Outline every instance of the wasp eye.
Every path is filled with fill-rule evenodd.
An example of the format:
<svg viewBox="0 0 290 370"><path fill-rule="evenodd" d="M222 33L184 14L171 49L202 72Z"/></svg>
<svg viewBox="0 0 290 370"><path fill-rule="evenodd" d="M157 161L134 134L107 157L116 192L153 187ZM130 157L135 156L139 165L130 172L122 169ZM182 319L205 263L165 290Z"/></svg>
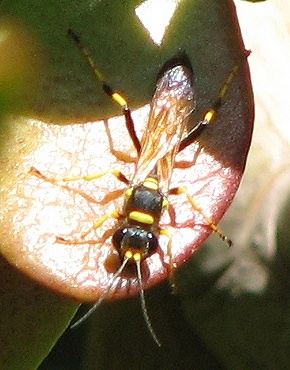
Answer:
<svg viewBox="0 0 290 370"><path fill-rule="evenodd" d="M115 249L119 251L121 248L122 241L124 237L128 232L128 228L127 227L125 228L120 228L113 234L112 239L112 243Z"/></svg>
<svg viewBox="0 0 290 370"><path fill-rule="evenodd" d="M148 247L148 254L150 255L156 251L159 245L157 237L152 233L147 233Z"/></svg>

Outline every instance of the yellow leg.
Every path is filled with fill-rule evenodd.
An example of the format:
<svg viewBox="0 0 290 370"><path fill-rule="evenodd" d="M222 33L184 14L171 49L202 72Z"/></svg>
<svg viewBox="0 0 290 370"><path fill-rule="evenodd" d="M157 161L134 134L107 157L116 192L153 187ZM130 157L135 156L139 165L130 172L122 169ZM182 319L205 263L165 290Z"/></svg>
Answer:
<svg viewBox="0 0 290 370"><path fill-rule="evenodd" d="M107 119L105 122L104 120L105 126L105 128L108 139L110 150L110 151L117 159L126 163L135 163L136 161L136 154L135 156L131 156L130 154L114 149L114 146L108 123Z"/></svg>
<svg viewBox="0 0 290 370"><path fill-rule="evenodd" d="M80 240L64 239L66 238L60 237L56 237L56 241L59 243L64 244L95 244L99 242L100 241L92 240L83 240L90 232L97 229L101 226L110 218L120 219L120 218L124 216L117 211L115 210L112 212L104 215L93 224L91 228L81 234Z"/></svg>
<svg viewBox="0 0 290 370"><path fill-rule="evenodd" d="M225 82L221 88L219 92L218 98L216 100L213 104L212 106L205 114L202 121L204 121L208 124L215 121L218 113L218 111L222 104L222 102L225 97L226 96L231 85L233 80L237 74L242 64L246 58L250 55L250 51L246 51L244 57L240 59L239 63L238 63L233 67L228 76Z"/></svg>
<svg viewBox="0 0 290 370"><path fill-rule="evenodd" d="M33 167L30 167L29 173L37 177L54 185L63 186L58 183L62 181L65 182L80 180L80 179L89 181L95 179L99 178L106 175L110 173L112 174L121 181L127 184L129 182L125 176L121 172L117 170L113 170L105 171L101 173L89 176L78 177L64 178L60 179L50 178L43 175L40 171ZM105 221L109 218L113 218L118 219L123 216L116 210L112 212L104 215L94 223L92 227L87 231L82 233L81 238L82 239L92 231L102 226ZM58 243L68 244L73 243L80 244L84 244L88 243L92 244L97 242L91 241L85 241L81 240L77 241L73 240L68 240L61 237L57 237L56 239ZM67 188L68 190L72 190L76 192L82 196L89 201L97 203L98 202L85 193L76 189Z"/></svg>
<svg viewBox="0 0 290 370"><path fill-rule="evenodd" d="M95 230L97 229L104 224L105 221L110 218L120 219L123 216L116 210L113 211L113 212L103 215L100 219L96 221L90 229L83 233L81 237L83 238L87 235L93 230Z"/></svg>
<svg viewBox="0 0 290 370"><path fill-rule="evenodd" d="M127 101L123 95L113 89L106 81L103 75L99 69L92 55L89 50L85 47L80 38L72 29L68 29L68 34L74 41L84 56L94 73L97 79L101 82L103 90L112 100L122 108L125 119L126 125L128 132L138 154L140 153L141 146L139 140L135 131L134 123L131 116L131 112L129 107ZM113 150L112 153L115 153L116 157L120 158L126 162L134 162L134 158L127 156L120 152Z"/></svg>
<svg viewBox="0 0 290 370"><path fill-rule="evenodd" d="M169 256L170 260L170 267L171 265L171 246L172 246L171 242L172 238L172 234L168 231L170 230L164 229L160 229L159 231L159 235L165 235L169 240L167 246L167 255Z"/></svg>
<svg viewBox="0 0 290 370"><path fill-rule="evenodd" d="M117 178L119 180L127 185L129 184L129 181L123 173L118 170L113 169L102 172L101 172L97 174L82 176L70 177L66 177L58 179L54 178L50 178L42 174L40 171L33 167L31 167L29 171L29 173L41 179L51 183L53 184L57 184L60 182L68 182L82 180L90 181L93 180L100 178L109 174L111 174Z"/></svg>
<svg viewBox="0 0 290 370"><path fill-rule="evenodd" d="M179 148L179 152L181 151L193 143L205 128L209 125L213 123L217 120L218 113L224 99L228 92L233 80L237 74L245 59L250 55L250 51L246 51L245 54L239 61L232 69L227 77L225 82L222 86L220 90L217 98L212 105L210 109L207 110L203 116L202 120L195 126L181 142Z"/></svg>
<svg viewBox="0 0 290 370"><path fill-rule="evenodd" d="M93 180L98 179L109 174L111 174L117 178L117 179L126 184L129 184L129 181L123 173L118 170L112 169L113 170L109 170L105 171L95 174L83 176L75 177L67 177L60 180L61 181L67 182L71 181L84 180L89 181Z"/></svg>
<svg viewBox="0 0 290 370"><path fill-rule="evenodd" d="M85 47L81 41L80 37L71 29L69 29L68 32L69 36L73 39L84 56L89 64L98 80L103 84L103 88L105 93L111 97L113 101L114 101L120 106L124 109L128 108L126 99L123 96L117 92L112 90L110 86L108 85L107 84L103 75L99 69L94 59L89 50Z"/></svg>
<svg viewBox="0 0 290 370"><path fill-rule="evenodd" d="M208 225L221 239L227 243L230 248L232 244L232 242L218 227L213 220L205 215L202 209L198 206L193 198L187 191L185 188L179 187L180 188L175 188L170 190L170 194L174 195L185 194L189 202L193 208L194 209L200 213L208 224Z"/></svg>
<svg viewBox="0 0 290 370"><path fill-rule="evenodd" d="M167 251L167 256L169 257L169 261L168 265L166 262L166 267L169 274L169 279L171 279L173 275L174 265L173 267L172 258L172 235L169 231L168 229L160 229L159 232L160 235L164 235L168 238Z"/></svg>

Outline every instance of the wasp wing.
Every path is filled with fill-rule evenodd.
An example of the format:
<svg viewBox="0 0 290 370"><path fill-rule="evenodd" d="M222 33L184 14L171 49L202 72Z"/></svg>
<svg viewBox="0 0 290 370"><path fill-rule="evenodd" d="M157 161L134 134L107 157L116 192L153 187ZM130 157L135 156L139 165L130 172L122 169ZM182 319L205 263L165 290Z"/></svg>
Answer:
<svg viewBox="0 0 290 370"><path fill-rule="evenodd" d="M144 181L146 177L156 169L162 181L167 179L169 181L174 163L174 159L178 151L178 147L186 129L190 113L195 109L195 103L192 73L191 69L183 64L179 64L166 70L157 82L156 89L152 99L147 127L145 127L145 131L141 140L141 151L136 166L136 171L132 181L133 186ZM156 164L163 158L164 167Z"/></svg>

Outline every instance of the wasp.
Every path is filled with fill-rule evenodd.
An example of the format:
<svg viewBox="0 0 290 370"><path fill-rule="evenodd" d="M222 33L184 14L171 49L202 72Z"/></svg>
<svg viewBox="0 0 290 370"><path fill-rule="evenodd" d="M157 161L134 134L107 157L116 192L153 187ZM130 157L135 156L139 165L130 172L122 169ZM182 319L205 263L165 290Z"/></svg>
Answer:
<svg viewBox="0 0 290 370"><path fill-rule="evenodd" d="M77 178L67 178L61 180L68 181L81 179L88 180L93 180L110 173L127 186L122 211L116 210L103 216L95 222L91 229L83 234L83 239L78 241L68 240L58 236L56 242L84 244L89 243L84 238L90 231L99 228L108 218L113 217L119 221L117 227L112 236L112 245L118 252L120 260L120 266L108 282L107 288L88 312L71 326L74 327L84 321L101 303L108 295L113 285L122 274L127 265L135 265L137 279L140 289L140 298L142 311L149 330L155 342L160 346L160 342L152 327L145 303L142 270L142 262L155 253L159 248L159 235L166 235L168 239L168 252L170 256L171 242L171 235L169 231L160 227L160 218L170 205L168 199L169 195L185 194L192 209L200 212L211 229L231 247L232 241L222 233L213 220L205 216L192 197L183 187L169 188L177 154L193 143L206 127L215 121L220 107L232 81L239 69L241 63L234 66L222 87L216 100L200 121L191 131L187 132L190 115L194 111L196 104L192 67L188 58L184 55L172 59L164 65L158 76L155 90L151 103L148 122L141 140L137 137L130 109L125 98L107 84L90 53L82 43L80 37L73 31L69 29L68 34L72 38L86 58L103 87L104 92L122 108L127 129L137 152L137 157L134 176L130 180L121 172L117 170L109 170L99 174ZM31 173L48 181L55 182L47 178L34 168L30 168ZM92 242L96 244L97 240Z"/></svg>

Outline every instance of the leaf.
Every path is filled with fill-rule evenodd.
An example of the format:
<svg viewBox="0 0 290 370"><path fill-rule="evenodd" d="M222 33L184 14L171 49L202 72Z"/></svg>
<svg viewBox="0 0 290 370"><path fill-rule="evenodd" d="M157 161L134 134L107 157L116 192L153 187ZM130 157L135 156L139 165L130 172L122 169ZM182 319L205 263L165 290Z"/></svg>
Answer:
<svg viewBox="0 0 290 370"><path fill-rule="evenodd" d="M69 320L76 310L77 305L71 301L58 296L38 285L25 277L12 267L5 261L2 258L0 262L1 278L0 276L1 289L0 310L1 308L0 329L1 340L0 349L0 368L3 369L15 370L19 369L28 370L36 369L51 349L59 337L65 329Z"/></svg>
<svg viewBox="0 0 290 370"><path fill-rule="evenodd" d="M107 135L102 122L87 122L113 113L113 104L104 97L99 82L95 80L83 57L66 35L68 27L73 28L82 35L83 42L88 46L111 85L126 92L133 106L139 106L150 100L157 74L164 62L180 51L186 51L193 65L198 93L198 107L193 125L211 105L232 68L244 56L244 49L231 4L227 2L184 1L180 4L161 46L153 44L147 33L132 15L136 2L100 2L93 4L86 1L75 3L40 2L31 1L27 3L16 1L3 3L0 10L7 15L23 18L37 37L42 56L46 55L47 62L39 76L39 87L27 97L27 104L23 112L28 118L8 119L2 157L1 218L2 252L7 260L33 279L59 293L81 301L95 301L104 290L111 272L106 264L108 257L116 255L109 240L103 245L68 245L55 242L58 235L77 239L95 220L106 212L106 201L122 188L118 182L108 176L95 183L86 181L78 182L62 186L55 185L31 175L28 171L32 165L48 177L57 178L95 173L112 168L121 168L129 178L134 172L134 165L120 162L109 151ZM244 168L252 131L253 103L247 66L243 65L242 72L235 79L221 111L220 120L200 137L198 142L183 152L179 159L190 160L197 154L193 166L176 171L171 186L185 186L205 212L218 221L229 206L238 187ZM174 197L170 201L177 211L181 227L172 229L174 233L172 256L177 265L181 265L202 243L211 231L201 215L192 212L185 199ZM168 277L168 272L163 263L163 255L160 250L147 264L150 274L143 282L147 288ZM132 146L121 118L109 122L114 144L120 152L130 152ZM140 288L135 279L124 278L123 288L113 292L115 298L137 293ZM136 113L137 131L146 121L146 109ZM95 240L113 225L113 220L96 231ZM111 208L121 209L123 197L111 203ZM183 221L184 215L189 215L189 220Z"/></svg>

